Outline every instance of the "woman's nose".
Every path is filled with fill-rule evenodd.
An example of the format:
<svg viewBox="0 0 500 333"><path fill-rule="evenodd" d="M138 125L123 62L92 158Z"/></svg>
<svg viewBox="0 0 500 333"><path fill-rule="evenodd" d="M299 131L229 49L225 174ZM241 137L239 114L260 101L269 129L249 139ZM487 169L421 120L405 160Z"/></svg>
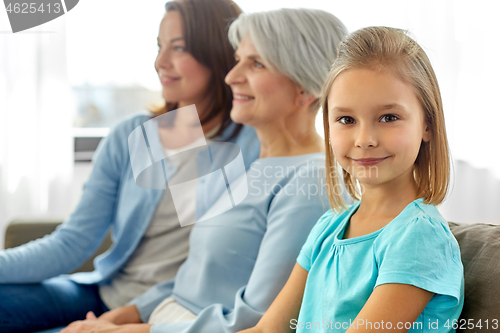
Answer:
<svg viewBox="0 0 500 333"><path fill-rule="evenodd" d="M233 85L235 84L244 82L244 76L240 67L240 63L237 63L228 73L225 78L225 83L229 85Z"/></svg>
<svg viewBox="0 0 500 333"><path fill-rule="evenodd" d="M171 61L169 52L161 50L160 50L155 61L155 67L157 71L161 68L170 68L172 67L172 63Z"/></svg>

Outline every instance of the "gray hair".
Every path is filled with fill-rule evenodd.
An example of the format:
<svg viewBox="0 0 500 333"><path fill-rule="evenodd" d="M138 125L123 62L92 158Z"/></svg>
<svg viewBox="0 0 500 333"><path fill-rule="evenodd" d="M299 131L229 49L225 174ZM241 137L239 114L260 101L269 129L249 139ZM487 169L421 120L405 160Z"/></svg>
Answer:
<svg viewBox="0 0 500 333"><path fill-rule="evenodd" d="M321 94L322 87L332 64L336 59L338 46L347 34L347 30L343 23L332 14L322 10L312 9L301 9L281 8L283 9L254 13L242 14L231 24L228 34L231 43L236 50L244 37L249 36L261 58L271 69L279 72L298 84L308 92L317 97Z"/></svg>

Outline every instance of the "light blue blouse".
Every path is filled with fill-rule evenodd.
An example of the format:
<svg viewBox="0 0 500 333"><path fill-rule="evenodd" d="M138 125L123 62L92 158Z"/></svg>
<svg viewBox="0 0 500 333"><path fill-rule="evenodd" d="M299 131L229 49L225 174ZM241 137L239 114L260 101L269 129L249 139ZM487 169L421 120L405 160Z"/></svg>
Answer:
<svg viewBox="0 0 500 333"><path fill-rule="evenodd" d="M75 210L55 232L40 239L16 248L0 251L0 283L34 283L63 274L67 274L76 269L95 252L111 227L113 244L111 248L94 260L95 271L70 275L67 277L82 284L106 284L123 265L135 250L147 228L163 194L163 190L146 189L139 186L135 182L129 154L128 140L130 133L150 119L149 115L141 114L128 118L117 125L99 147L89 179L86 183L79 203ZM239 134L231 140L226 139L237 124L232 123L216 141L234 142L241 150L246 170L259 155L260 143L253 128L244 126ZM219 188L210 182L200 183L196 190L196 210L198 215L202 215L213 203L225 188ZM149 145L161 146L158 135L149 137ZM167 175L175 168L165 160Z"/></svg>

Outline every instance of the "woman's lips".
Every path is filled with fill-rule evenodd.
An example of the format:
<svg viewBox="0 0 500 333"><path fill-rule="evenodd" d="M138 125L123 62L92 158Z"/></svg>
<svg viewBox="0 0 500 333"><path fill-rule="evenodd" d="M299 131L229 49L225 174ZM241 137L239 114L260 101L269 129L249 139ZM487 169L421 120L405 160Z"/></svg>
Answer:
<svg viewBox="0 0 500 333"><path fill-rule="evenodd" d="M362 166L366 166L375 165L383 161L389 157L386 157L382 158L371 158L357 159L353 159L356 163Z"/></svg>
<svg viewBox="0 0 500 333"><path fill-rule="evenodd" d="M168 76L160 75L159 76L160 80L162 85L168 85L175 82L179 80L181 78Z"/></svg>
<svg viewBox="0 0 500 333"><path fill-rule="evenodd" d="M247 95L239 94L234 93L233 96L233 103L243 103L253 101L255 98L251 96Z"/></svg>

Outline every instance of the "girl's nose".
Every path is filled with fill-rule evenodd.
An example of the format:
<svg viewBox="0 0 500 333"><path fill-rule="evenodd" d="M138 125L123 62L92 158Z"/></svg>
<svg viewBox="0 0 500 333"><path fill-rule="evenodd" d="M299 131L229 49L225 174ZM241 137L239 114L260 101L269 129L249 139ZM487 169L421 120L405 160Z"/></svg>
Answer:
<svg viewBox="0 0 500 333"><path fill-rule="evenodd" d="M378 145L378 141L377 136L375 129L370 126L360 126L356 134L356 138L355 143L356 147L362 148L363 149L367 149L376 147Z"/></svg>

